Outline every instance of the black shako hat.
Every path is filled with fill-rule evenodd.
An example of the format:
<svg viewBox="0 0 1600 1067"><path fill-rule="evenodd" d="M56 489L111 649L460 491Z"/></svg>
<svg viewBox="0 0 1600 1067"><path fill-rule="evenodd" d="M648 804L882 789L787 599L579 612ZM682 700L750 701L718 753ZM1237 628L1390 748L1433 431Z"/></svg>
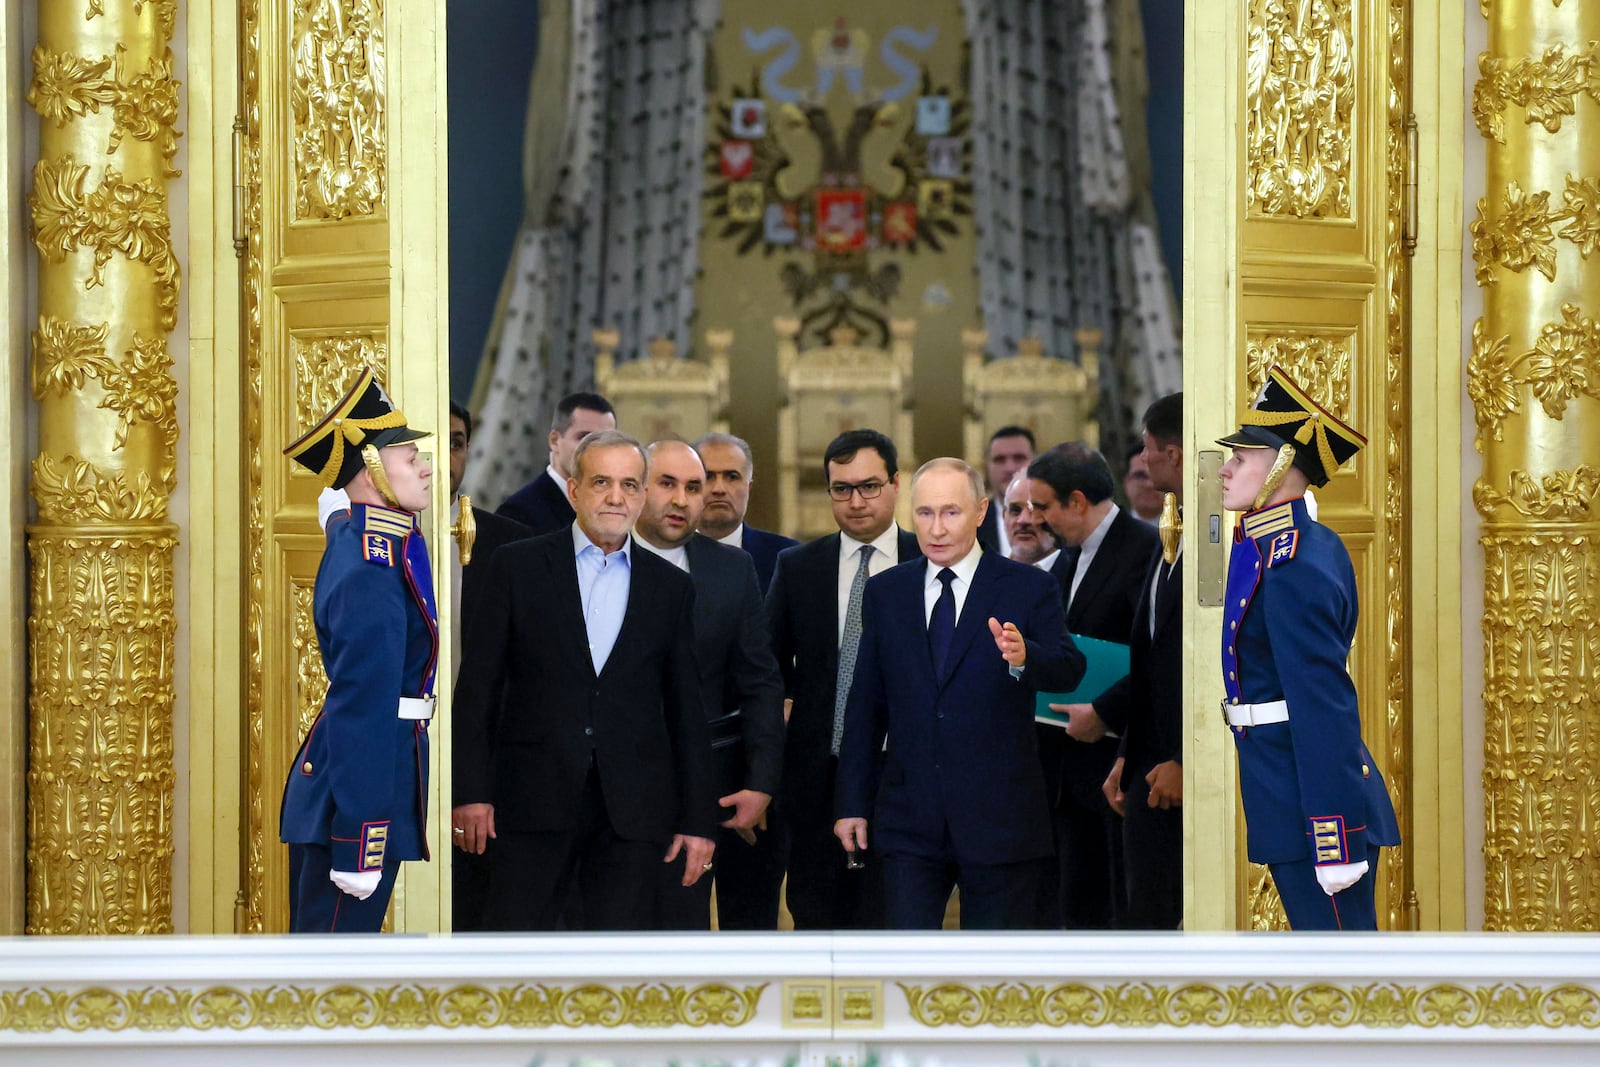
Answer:
<svg viewBox="0 0 1600 1067"><path fill-rule="evenodd" d="M407 427L404 415L393 403L377 381L374 370L369 366L363 369L345 395L315 426L284 449L284 454L318 476L325 488L343 488L363 467L362 450L369 446L378 449L431 436L430 432Z"/></svg>
<svg viewBox="0 0 1600 1067"><path fill-rule="evenodd" d="M1216 441L1227 447L1280 449L1284 444L1295 446L1293 465L1301 470L1313 486L1323 487L1338 469L1367 444L1366 438L1314 401L1278 365L1269 369L1266 382L1252 406L1241 415L1239 431Z"/></svg>

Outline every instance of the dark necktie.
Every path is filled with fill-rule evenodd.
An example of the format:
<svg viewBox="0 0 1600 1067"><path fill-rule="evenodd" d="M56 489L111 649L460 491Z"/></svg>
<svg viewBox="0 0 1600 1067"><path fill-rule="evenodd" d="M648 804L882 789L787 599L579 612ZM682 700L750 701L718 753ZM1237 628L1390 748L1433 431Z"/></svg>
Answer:
<svg viewBox="0 0 1600 1067"><path fill-rule="evenodd" d="M830 752L835 756L839 754L844 731L845 713L862 635L862 609L865 585L869 575L869 565L874 550L872 545L862 545L859 551L860 561L848 594L844 628L840 646L836 680L836 695Z"/></svg>
<svg viewBox="0 0 1600 1067"><path fill-rule="evenodd" d="M943 587L930 615L929 626L930 647L937 675L943 676L946 660L954 634L956 619L956 607L952 584L956 576L953 570L947 567L938 572L937 578Z"/></svg>

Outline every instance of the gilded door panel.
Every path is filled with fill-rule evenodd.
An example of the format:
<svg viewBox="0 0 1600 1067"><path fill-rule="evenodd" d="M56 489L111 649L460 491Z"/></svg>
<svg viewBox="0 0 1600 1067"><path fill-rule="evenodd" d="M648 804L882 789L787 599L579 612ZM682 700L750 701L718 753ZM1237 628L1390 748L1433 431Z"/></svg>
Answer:
<svg viewBox="0 0 1600 1067"><path fill-rule="evenodd" d="M1281 364L1317 399L1368 437L1368 446L1317 495L1323 521L1339 533L1350 551L1361 597L1361 620L1349 661L1360 698L1364 737L1396 800L1404 833L1410 822L1406 811L1408 663L1406 653L1404 521L1406 440L1403 415L1406 392L1408 298L1401 238L1408 87L1407 0L1248 0L1245 31L1244 215L1241 229L1240 344L1235 363L1239 397L1253 397L1271 364ZM1282 926L1281 908L1262 869L1249 867L1240 844L1237 918L1245 929ZM1410 882L1403 848L1388 851L1378 882L1380 926L1405 926Z"/></svg>

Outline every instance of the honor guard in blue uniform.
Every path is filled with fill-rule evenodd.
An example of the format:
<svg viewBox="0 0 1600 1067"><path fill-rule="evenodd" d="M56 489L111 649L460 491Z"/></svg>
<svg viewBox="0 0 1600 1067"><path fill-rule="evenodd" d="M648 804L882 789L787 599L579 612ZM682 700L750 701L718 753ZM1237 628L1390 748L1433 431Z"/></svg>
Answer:
<svg viewBox="0 0 1600 1067"><path fill-rule="evenodd" d="M290 848L291 929L295 932L378 933L401 861L429 858L425 830L428 742L438 650L437 621L429 559L416 516L429 503L432 470L413 442L429 433L410 428L367 368L323 420L286 449L284 453L319 476L325 488L345 488L352 503L327 521L325 550L315 582L314 622L329 687L323 704L291 766L281 808L281 838Z"/></svg>
<svg viewBox="0 0 1600 1067"><path fill-rule="evenodd" d="M1364 438L1316 403L1276 366L1254 406L1243 414L1239 431L1218 441L1234 450L1221 475L1225 508L1245 513L1236 528L1229 566L1222 640L1223 713L1235 738L1250 860L1268 865L1293 930L1376 930L1375 887L1380 846L1400 844L1395 813L1383 779L1361 738L1357 691L1346 667L1358 620L1358 592L1350 557L1339 536L1308 513L1306 487L1321 486L1366 443Z"/></svg>

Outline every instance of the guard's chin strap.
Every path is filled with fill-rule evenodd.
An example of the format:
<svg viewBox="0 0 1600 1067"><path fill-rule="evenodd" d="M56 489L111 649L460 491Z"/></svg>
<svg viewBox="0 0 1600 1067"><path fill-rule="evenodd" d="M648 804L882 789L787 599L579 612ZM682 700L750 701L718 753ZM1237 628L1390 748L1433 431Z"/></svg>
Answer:
<svg viewBox="0 0 1600 1067"><path fill-rule="evenodd" d="M392 488L382 464L379 450L374 446L369 444L362 447L360 452L363 463L377 491L389 506L398 510L403 508Z"/></svg>
<svg viewBox="0 0 1600 1067"><path fill-rule="evenodd" d="M1280 447L1276 458L1253 503L1253 510L1262 508L1281 484L1287 472L1293 464L1296 453L1295 446L1287 443Z"/></svg>

